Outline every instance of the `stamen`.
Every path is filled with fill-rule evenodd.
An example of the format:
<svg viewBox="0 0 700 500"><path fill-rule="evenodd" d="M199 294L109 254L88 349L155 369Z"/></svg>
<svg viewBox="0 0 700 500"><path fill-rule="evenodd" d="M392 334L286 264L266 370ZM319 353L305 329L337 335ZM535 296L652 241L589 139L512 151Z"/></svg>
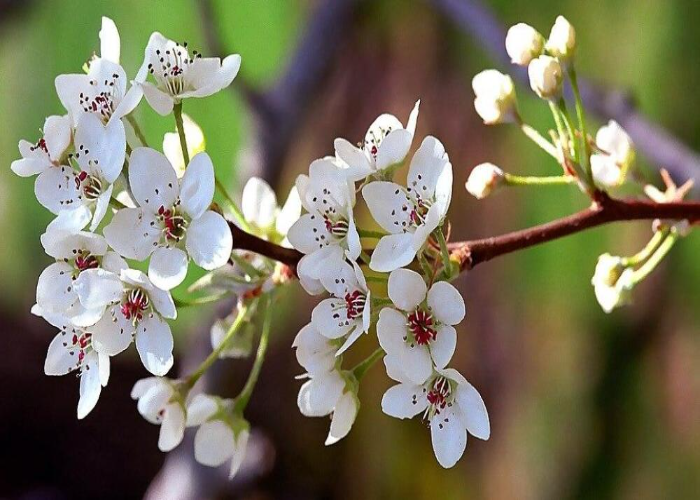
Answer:
<svg viewBox="0 0 700 500"><path fill-rule="evenodd" d="M347 315L347 319L354 319L361 316L364 310L366 303L366 295L359 291L360 290L356 290L351 293L346 293L344 298L346 303Z"/></svg>
<svg viewBox="0 0 700 500"><path fill-rule="evenodd" d="M437 338L437 331L433 328L434 322L431 314L421 309L416 309L415 311L408 315L408 321L407 326L412 333L417 344L421 345L425 345Z"/></svg>
<svg viewBox="0 0 700 500"><path fill-rule="evenodd" d="M141 288L131 290L128 295L126 302L121 305L121 312L127 320L132 320L134 324L143 319L143 312L149 308L150 301L148 296Z"/></svg>

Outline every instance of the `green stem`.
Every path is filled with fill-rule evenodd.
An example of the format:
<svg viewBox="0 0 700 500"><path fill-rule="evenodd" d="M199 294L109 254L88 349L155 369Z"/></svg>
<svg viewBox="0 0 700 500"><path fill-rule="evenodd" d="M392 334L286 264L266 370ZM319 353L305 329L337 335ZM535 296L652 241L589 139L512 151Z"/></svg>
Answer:
<svg viewBox="0 0 700 500"><path fill-rule="evenodd" d="M534 128L526 124L521 122L520 127L524 134L547 153L554 158L558 160L558 154L556 148L543 136Z"/></svg>
<svg viewBox="0 0 700 500"><path fill-rule="evenodd" d="M228 295L228 293L222 293L214 295L194 298L192 299L179 299L174 297L173 300L177 307L188 307L202 305L211 303L216 302L220 300Z"/></svg>
<svg viewBox="0 0 700 500"><path fill-rule="evenodd" d="M187 146L185 133L183 121L182 116L182 102L178 102L173 108L174 117L175 117L177 131L179 136L180 143L185 165L187 167L190 161L189 154Z"/></svg>
<svg viewBox="0 0 700 500"><path fill-rule="evenodd" d="M669 229L664 229L654 233L654 234L647 244L641 251L634 255L623 259L623 265L626 267L637 266L646 262L649 258L659 247L669 233Z"/></svg>
<svg viewBox="0 0 700 500"><path fill-rule="evenodd" d="M387 277L379 276L365 276L365 280L368 282L386 283L389 279Z"/></svg>
<svg viewBox="0 0 700 500"><path fill-rule="evenodd" d="M126 208L128 208L125 204L115 198L111 198L109 202L110 205L114 208L118 210Z"/></svg>
<svg viewBox="0 0 700 500"><path fill-rule="evenodd" d="M231 256L231 258L238 266L242 268L245 273L252 278L259 278L265 275L257 269L244 258L238 255L234 252Z"/></svg>
<svg viewBox="0 0 700 500"><path fill-rule="evenodd" d="M554 118L559 138L559 142L566 146L567 140L567 134L563 123L561 117L561 115L556 105L550 99L549 103L550 109ZM563 149L566 151L566 148Z"/></svg>
<svg viewBox="0 0 700 500"><path fill-rule="evenodd" d="M564 185L571 184L576 182L576 178L570 175L554 176L545 176L541 177L531 176L519 176L507 173L505 173L504 178L505 184L511 186L535 186L558 185Z"/></svg>
<svg viewBox="0 0 700 500"><path fill-rule="evenodd" d="M442 228L439 228L436 232L438 241L440 246L442 260L445 273L447 278L452 277L452 264L449 257L450 253L447 246L446 240L442 231Z"/></svg>
<svg viewBox="0 0 700 500"><path fill-rule="evenodd" d="M183 383L190 388L194 386L194 385L199 379L211 366L218 358L219 354L225 349L228 343L240 328L246 319L247 313L247 308L243 306L239 309L239 313L219 345L200 365L192 374L191 373Z"/></svg>
<svg viewBox="0 0 700 500"><path fill-rule="evenodd" d="M384 307L385 306L392 306L393 302L389 298L377 297L372 296L371 302L371 306L373 310Z"/></svg>
<svg viewBox="0 0 700 500"><path fill-rule="evenodd" d="M582 137L582 158L584 165L584 169L588 176L589 182L593 185L592 171L589 164L590 152L590 145L588 142L588 138L585 120L585 113L582 99L580 93L577 78L577 73L572 63L569 67L568 71L575 100L575 105L578 122Z"/></svg>
<svg viewBox="0 0 700 500"><path fill-rule="evenodd" d="M558 102L558 108L564 120L565 125L570 138L571 143L574 149L573 153L574 159L578 162L580 157L573 122L567 109L565 100L562 97Z"/></svg>
<svg viewBox="0 0 700 500"><path fill-rule="evenodd" d="M669 252L679 237L676 233L670 233L666 237L653 254L645 263L644 265L634 272L632 279L632 284L635 285L639 283L651 273Z"/></svg>
<svg viewBox="0 0 700 500"><path fill-rule="evenodd" d="M357 230L360 237L363 238L367 238L380 239L385 236L385 233L384 233L377 231L366 230L358 228Z"/></svg>
<svg viewBox="0 0 700 500"><path fill-rule="evenodd" d="M369 265L371 259L369 255L363 250L362 250L359 256L363 263Z"/></svg>
<svg viewBox="0 0 700 500"><path fill-rule="evenodd" d="M233 214L240 226L243 230L249 233L253 232L252 228L248 222L245 219L241 210L233 199L228 193L225 187L219 179L215 177L215 184L216 188L223 197L227 203L227 205Z"/></svg>
<svg viewBox="0 0 700 500"><path fill-rule="evenodd" d="M144 134L143 133L138 122L135 117L131 113L126 117L128 122L133 128L135 134L143 146L148 147L148 144ZM177 121L177 116L176 119Z"/></svg>
<svg viewBox="0 0 700 500"><path fill-rule="evenodd" d="M423 273L424 273L426 278L431 279L433 275L433 270L429 264L426 258L424 252L423 254L422 252L418 254L418 260L422 269Z"/></svg>
<svg viewBox="0 0 700 500"><path fill-rule="evenodd" d="M265 315L263 323L262 331L257 351L255 361L244 387L240 393L236 398L234 409L237 412L242 413L245 409L251 396L259 376L268 346L270 330L271 330L272 310L270 306L271 300L267 296L265 307Z"/></svg>
<svg viewBox="0 0 700 500"><path fill-rule="evenodd" d="M364 360L358 364L351 370L355 378L359 381L363 378L366 373L384 354L384 351L381 347L376 349L373 353Z"/></svg>

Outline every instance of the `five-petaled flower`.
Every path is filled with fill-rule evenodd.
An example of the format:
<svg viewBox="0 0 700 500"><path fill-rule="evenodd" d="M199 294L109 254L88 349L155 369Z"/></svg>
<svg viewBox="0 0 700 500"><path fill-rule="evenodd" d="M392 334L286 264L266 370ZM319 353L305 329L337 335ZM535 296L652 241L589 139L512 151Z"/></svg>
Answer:
<svg viewBox="0 0 700 500"><path fill-rule="evenodd" d="M181 394L181 384L177 381L162 377L149 377L136 382L131 392L132 399L137 400L137 411L150 423L160 425L158 448L164 452L174 449L183 439L187 416L185 404L186 394Z"/></svg>

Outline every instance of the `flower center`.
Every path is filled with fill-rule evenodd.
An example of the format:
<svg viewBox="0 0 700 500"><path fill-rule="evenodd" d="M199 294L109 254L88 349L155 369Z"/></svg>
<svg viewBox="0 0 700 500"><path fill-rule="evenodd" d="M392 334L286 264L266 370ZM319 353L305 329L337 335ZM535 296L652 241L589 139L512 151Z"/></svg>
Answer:
<svg viewBox="0 0 700 500"><path fill-rule="evenodd" d="M393 130L392 127L382 127L380 126L369 130L365 139L364 144L364 148L366 152L370 155L372 159L376 160L378 149L381 143L386 136Z"/></svg>
<svg viewBox="0 0 700 500"><path fill-rule="evenodd" d="M149 62L148 69L162 88L163 86L171 95L176 96L186 90L186 82L185 78L187 71L196 58L201 58L201 54L194 50L192 56L189 55L186 41L181 46L178 42L174 47L163 51L157 48L156 55L159 63L154 64Z"/></svg>
<svg viewBox="0 0 700 500"><path fill-rule="evenodd" d="M410 213L410 219L413 224L417 226L423 224L423 223L431 205L431 203L424 199L418 198L416 201L414 209Z"/></svg>
<svg viewBox="0 0 700 500"><path fill-rule="evenodd" d="M437 332L434 328L434 321L432 315L422 309L417 309L408 315L408 321L407 326L412 333L417 344L421 345L425 345L437 338Z"/></svg>
<svg viewBox="0 0 700 500"><path fill-rule="evenodd" d="M30 147L31 152L32 151L36 151L38 149L42 150L44 153L49 154L46 142L44 138L42 137L36 144L35 146Z"/></svg>
<svg viewBox="0 0 700 500"><path fill-rule="evenodd" d="M72 339L72 345L78 348L78 361L80 365L91 346L91 340L92 334L85 332L80 334L74 333Z"/></svg>
<svg viewBox="0 0 700 500"><path fill-rule="evenodd" d="M95 176L93 176L82 170L75 178L76 188L81 190L87 200L94 200L98 198L102 192L102 183L100 179Z"/></svg>
<svg viewBox="0 0 700 500"><path fill-rule="evenodd" d="M346 293L344 298L346 303L347 315L347 319L354 319L361 316L365 308L367 296L357 289L351 293Z"/></svg>
<svg viewBox="0 0 700 500"><path fill-rule="evenodd" d="M188 223L186 219L174 208L167 209L162 205L158 210L158 214L163 226L163 232L167 240L175 242L180 242L187 232Z"/></svg>
<svg viewBox="0 0 700 500"><path fill-rule="evenodd" d="M74 262L76 269L80 272L85 271L83 270L98 268L100 264L98 258L86 251L82 250L77 251L78 254Z"/></svg>
<svg viewBox="0 0 700 500"><path fill-rule="evenodd" d="M143 319L143 312L149 308L150 301L148 296L142 289L138 288L132 290L128 293L126 301L121 306L121 312L127 320L131 319L135 323Z"/></svg>
<svg viewBox="0 0 700 500"><path fill-rule="evenodd" d="M81 92L79 96L79 103L85 112L90 112L99 115L104 123L110 119L122 97L120 87L117 83L119 79L119 75L115 73L102 81L92 80L88 83L95 89L92 95Z"/></svg>
<svg viewBox="0 0 700 500"><path fill-rule="evenodd" d="M432 419L435 415L439 415L447 406L451 404L452 397L452 393L449 381L444 377L437 377L434 382L432 388L428 391L427 398L429 405L426 409L423 418L428 420Z"/></svg>
<svg viewBox="0 0 700 500"><path fill-rule="evenodd" d="M338 220L334 221L327 216L324 216L326 228L331 234L337 238L341 239L347 235L349 228L349 222L342 218L338 218Z"/></svg>

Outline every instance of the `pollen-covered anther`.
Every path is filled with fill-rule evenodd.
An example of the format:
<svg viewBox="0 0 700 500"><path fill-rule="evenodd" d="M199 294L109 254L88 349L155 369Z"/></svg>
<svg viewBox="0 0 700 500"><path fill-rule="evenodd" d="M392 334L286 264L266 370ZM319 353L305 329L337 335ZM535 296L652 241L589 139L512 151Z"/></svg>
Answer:
<svg viewBox="0 0 700 500"><path fill-rule="evenodd" d="M342 238L346 236L349 229L349 224L347 220L341 219L334 221L329 218L325 218L325 223L326 229L334 236L338 238Z"/></svg>
<svg viewBox="0 0 700 500"><path fill-rule="evenodd" d="M84 195L88 200L95 200L102 194L102 183L100 179L94 176L89 175L87 172L83 171L78 174L75 177L76 188L80 189Z"/></svg>
<svg viewBox="0 0 700 500"><path fill-rule="evenodd" d="M363 314L365 307L367 298L365 294L358 290L356 290L351 293L347 293L344 298L346 303L347 315L347 319L354 319L361 316Z"/></svg>
<svg viewBox="0 0 700 500"><path fill-rule="evenodd" d="M76 259L75 260L75 266L79 271L83 271L87 269L93 269L99 267L99 261L97 257L93 255L86 251L78 250Z"/></svg>
<svg viewBox="0 0 700 500"><path fill-rule="evenodd" d="M424 419L431 419L433 416L438 415L450 404L452 391L448 380L443 377L438 377L434 382L432 387L426 395L429 405L424 414Z"/></svg>
<svg viewBox="0 0 700 500"><path fill-rule="evenodd" d="M158 215L163 224L163 231L167 240L178 242L183 238L187 230L188 222L182 215L178 214L176 210L172 209L167 209L162 205L158 210Z"/></svg>
<svg viewBox="0 0 700 500"><path fill-rule="evenodd" d="M408 315L408 321L407 325L409 329L413 334L416 343L420 345L425 345L437 338L437 332L434 328L434 321L432 315L422 309L417 309Z"/></svg>
<svg viewBox="0 0 700 500"><path fill-rule="evenodd" d="M143 319L143 313L149 308L150 302L148 295L141 289L135 289L130 291L125 302L121 306L121 311L126 319L135 321L134 323Z"/></svg>

